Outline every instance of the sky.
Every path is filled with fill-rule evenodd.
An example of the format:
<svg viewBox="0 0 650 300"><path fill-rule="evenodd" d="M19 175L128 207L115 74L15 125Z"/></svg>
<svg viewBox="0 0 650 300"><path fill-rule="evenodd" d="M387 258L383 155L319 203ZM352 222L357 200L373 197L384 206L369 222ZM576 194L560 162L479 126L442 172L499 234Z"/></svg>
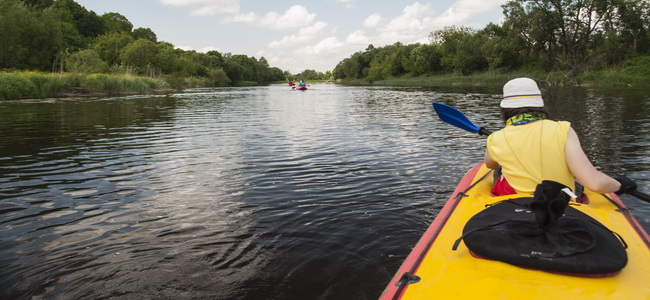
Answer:
<svg viewBox="0 0 650 300"><path fill-rule="evenodd" d="M258 58L264 57L270 65L295 74L308 69L324 72L334 69L339 62L357 52L363 51L371 44L376 47L381 47L399 42L403 44L428 43L429 33L447 26L464 26L482 30L488 23L500 23L503 19L501 6L508 0L438 0L434 1L368 0L269 1L253 0L75 0L81 5L99 15L110 12L118 13L128 18L135 28L150 28L157 36L159 41L169 42L178 48L203 52L216 50L222 53L242 54Z"/></svg>

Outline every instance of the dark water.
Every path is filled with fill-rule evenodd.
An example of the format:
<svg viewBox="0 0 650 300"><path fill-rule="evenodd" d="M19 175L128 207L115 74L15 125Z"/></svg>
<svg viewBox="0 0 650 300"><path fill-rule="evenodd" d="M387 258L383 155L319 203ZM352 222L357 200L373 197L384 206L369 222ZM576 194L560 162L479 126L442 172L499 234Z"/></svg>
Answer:
<svg viewBox="0 0 650 300"><path fill-rule="evenodd" d="M197 90L165 96L128 97L74 100L0 102L0 299L376 299L451 193L461 176L482 157L484 139L440 122L430 108L433 100L457 106L478 124L497 130L499 90L476 88L365 88L315 84L310 91L292 91L286 86ZM544 91L555 118L572 121L594 163L610 174L628 174L648 193L650 184L650 98L641 90L601 90L583 89L548 89ZM650 228L650 205L633 198L624 198L646 228Z"/></svg>

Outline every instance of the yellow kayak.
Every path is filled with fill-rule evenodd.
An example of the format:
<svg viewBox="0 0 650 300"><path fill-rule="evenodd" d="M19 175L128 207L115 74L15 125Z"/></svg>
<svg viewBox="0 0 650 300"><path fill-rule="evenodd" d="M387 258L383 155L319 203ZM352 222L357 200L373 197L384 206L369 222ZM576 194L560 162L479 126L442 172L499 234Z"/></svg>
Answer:
<svg viewBox="0 0 650 300"><path fill-rule="evenodd" d="M479 258L472 254L464 242L457 243L468 220L489 206L504 200L525 197L527 195L491 196L490 192L493 182L491 170L480 163L466 174L446 204L404 262L381 295L380 299L562 299L650 299L650 238L618 197L614 194L605 195L584 191L590 200L588 204L572 202L570 206L596 220L613 232L619 235L626 245L627 263L619 272L600 277L576 276L521 267L499 261ZM453 251L454 243L458 248Z"/></svg>

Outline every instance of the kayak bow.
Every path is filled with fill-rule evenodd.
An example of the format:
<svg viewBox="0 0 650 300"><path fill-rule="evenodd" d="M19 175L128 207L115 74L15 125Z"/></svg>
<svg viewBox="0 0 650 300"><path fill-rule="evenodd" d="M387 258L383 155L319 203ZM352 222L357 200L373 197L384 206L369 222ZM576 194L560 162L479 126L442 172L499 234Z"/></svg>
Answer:
<svg viewBox="0 0 650 300"><path fill-rule="evenodd" d="M514 195L494 197L489 194L493 183L492 172L480 162L465 175L445 205L398 270L379 299L586 299L646 299L650 297L650 287L647 283L650 278L650 238L620 199L614 194L600 194L585 190L590 204L583 204L572 202L570 206L600 222L612 231L620 235L627 245L628 263L619 273L602 278L573 276L519 267L506 263L472 256L465 243L460 243L457 250L452 250L454 243L462 236L464 226L470 218L492 204L508 199L526 197L531 195Z"/></svg>

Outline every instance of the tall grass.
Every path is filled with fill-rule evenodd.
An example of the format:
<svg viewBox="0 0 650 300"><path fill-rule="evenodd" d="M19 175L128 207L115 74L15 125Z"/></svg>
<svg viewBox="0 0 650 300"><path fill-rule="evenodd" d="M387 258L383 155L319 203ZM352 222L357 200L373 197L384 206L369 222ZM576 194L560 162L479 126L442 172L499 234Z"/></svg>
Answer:
<svg viewBox="0 0 650 300"><path fill-rule="evenodd" d="M421 86L425 87L430 86L441 86L464 85L468 85L495 86L502 85L510 79L518 77L529 77L541 80L545 79L539 74L526 73L506 74L490 73L492 72L469 76L453 75L417 76L419 77L403 77L371 82L363 81L343 82L347 84L354 84L365 85L369 84L374 85L413 86Z"/></svg>
<svg viewBox="0 0 650 300"><path fill-rule="evenodd" d="M125 75L87 74L66 73L62 74L31 72L0 72L0 100L19 99L39 99L73 95L107 95L131 93L147 93L157 89L165 89L170 86L163 80L144 77Z"/></svg>
<svg viewBox="0 0 650 300"><path fill-rule="evenodd" d="M145 77L125 76L120 76L101 74L92 74L81 78L80 87L93 93L108 94L135 93L146 93L152 90L166 86L165 82L161 80L157 80Z"/></svg>
<svg viewBox="0 0 650 300"><path fill-rule="evenodd" d="M25 76L15 73L2 72L0 75L0 99L3 100L11 99L32 98L35 93L36 85Z"/></svg>
<svg viewBox="0 0 650 300"><path fill-rule="evenodd" d="M586 82L601 85L626 86L646 86L650 85L650 56L643 56L630 59L618 66L598 71L586 73L579 77L580 80Z"/></svg>
<svg viewBox="0 0 650 300"><path fill-rule="evenodd" d="M530 77L545 85L561 86L584 85L611 86L650 86L650 56L641 56L626 61L616 66L594 71L585 72L575 77L567 77L568 71L543 72L538 70L523 70L503 73L497 72L489 72L467 76L455 75L451 74L413 77L409 76L398 77L385 80L371 82L366 79L350 80L340 80L336 82L351 85L378 85L401 86L441 86L464 85L498 86L505 84L508 80L519 77Z"/></svg>

